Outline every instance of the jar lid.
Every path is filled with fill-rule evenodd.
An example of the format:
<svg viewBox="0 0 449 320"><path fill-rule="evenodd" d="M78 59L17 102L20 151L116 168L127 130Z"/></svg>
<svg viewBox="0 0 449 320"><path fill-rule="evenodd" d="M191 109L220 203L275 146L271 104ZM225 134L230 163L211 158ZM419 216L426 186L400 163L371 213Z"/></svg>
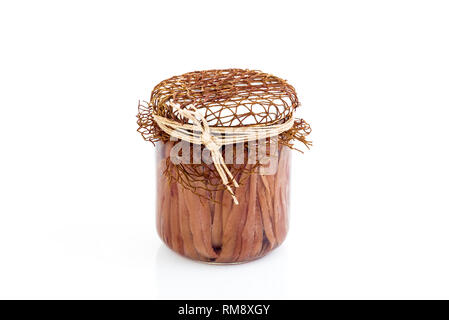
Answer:
<svg viewBox="0 0 449 320"><path fill-rule="evenodd" d="M178 115L172 108L172 104L185 108L194 107L201 112L210 126L223 127L236 127L260 124L267 125L280 123L291 118L294 111L299 104L296 93L294 88L284 80L275 76L255 70L233 69L221 69L218 70L195 71L172 77L159 83L153 90L150 101L154 114L160 116L184 123L186 119Z"/></svg>

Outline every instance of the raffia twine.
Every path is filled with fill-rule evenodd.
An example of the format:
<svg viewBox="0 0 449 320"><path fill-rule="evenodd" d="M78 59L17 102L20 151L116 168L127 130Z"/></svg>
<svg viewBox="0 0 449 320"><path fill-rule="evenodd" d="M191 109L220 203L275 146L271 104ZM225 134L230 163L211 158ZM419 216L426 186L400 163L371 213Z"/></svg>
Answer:
<svg viewBox="0 0 449 320"><path fill-rule="evenodd" d="M269 138L280 134L291 129L294 124L295 119L293 117L281 124L263 125L253 125L245 127L210 127L202 113L193 106L190 106L189 109L183 108L176 104L169 102L167 104L185 118L191 120L193 124L183 124L161 116L153 115L154 119L162 130L171 136L195 144L203 144L211 153L211 158L223 184L230 193L235 204L238 204L238 200L229 184L230 180L236 189L240 186L238 184L227 167L220 151L221 147L226 145L251 141L264 138Z"/></svg>

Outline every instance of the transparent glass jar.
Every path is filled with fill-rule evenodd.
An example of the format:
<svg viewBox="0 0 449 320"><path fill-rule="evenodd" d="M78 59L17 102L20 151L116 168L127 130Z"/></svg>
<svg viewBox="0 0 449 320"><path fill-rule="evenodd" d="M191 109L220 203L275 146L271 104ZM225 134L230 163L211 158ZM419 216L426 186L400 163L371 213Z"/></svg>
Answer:
<svg viewBox="0 0 449 320"><path fill-rule="evenodd" d="M195 193L174 179L167 179L166 170L170 170L167 166L168 162L172 160L171 152L176 142L157 142L157 166L156 170L157 186L156 220L158 233L163 242L170 248L179 254L191 259L212 263L242 263L262 257L280 245L285 239L288 229L290 192L290 176L291 148L280 145L275 157L270 157L264 167L270 170L256 170L252 173L245 175L241 174L234 177L240 186L234 190L239 203L235 204L229 192L225 190L213 191L204 191L201 187L201 181L197 181L198 188Z"/></svg>

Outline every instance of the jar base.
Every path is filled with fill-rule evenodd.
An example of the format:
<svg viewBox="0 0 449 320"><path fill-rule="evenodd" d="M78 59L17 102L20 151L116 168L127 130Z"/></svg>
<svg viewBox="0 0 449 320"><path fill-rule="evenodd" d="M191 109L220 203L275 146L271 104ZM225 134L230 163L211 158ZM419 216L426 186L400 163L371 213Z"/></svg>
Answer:
<svg viewBox="0 0 449 320"><path fill-rule="evenodd" d="M164 247L168 248L171 252L175 253L176 255L188 260L199 263L209 265L220 266L233 265L237 265L246 264L260 259L268 255L272 252L279 248L282 243L281 243L275 247L274 246L271 250L267 251L260 255L244 261L223 262L209 261L197 259L192 258L188 256L182 254L173 249L164 242L163 241Z"/></svg>

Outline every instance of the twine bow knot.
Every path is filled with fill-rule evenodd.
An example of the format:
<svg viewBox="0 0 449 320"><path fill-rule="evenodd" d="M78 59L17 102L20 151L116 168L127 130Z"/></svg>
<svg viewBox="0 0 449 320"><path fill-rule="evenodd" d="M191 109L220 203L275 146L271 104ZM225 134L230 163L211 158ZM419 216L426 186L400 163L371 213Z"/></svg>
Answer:
<svg viewBox="0 0 449 320"><path fill-rule="evenodd" d="M208 149L212 152L216 152L220 150L221 146L216 142L214 138L210 133L210 132L203 131L202 136L202 140L207 149Z"/></svg>

